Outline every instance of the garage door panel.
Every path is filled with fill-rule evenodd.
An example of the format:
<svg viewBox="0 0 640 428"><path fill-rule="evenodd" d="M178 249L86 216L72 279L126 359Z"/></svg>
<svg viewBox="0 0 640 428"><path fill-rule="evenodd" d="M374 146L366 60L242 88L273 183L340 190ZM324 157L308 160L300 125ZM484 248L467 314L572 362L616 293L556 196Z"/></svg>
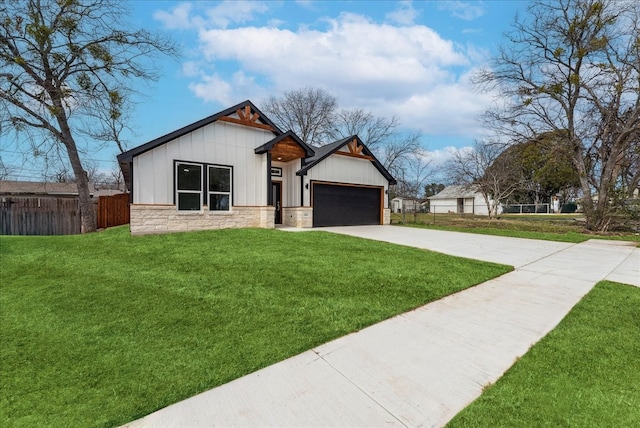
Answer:
<svg viewBox="0 0 640 428"><path fill-rule="evenodd" d="M313 226L368 225L380 224L381 188L362 187L313 183Z"/></svg>

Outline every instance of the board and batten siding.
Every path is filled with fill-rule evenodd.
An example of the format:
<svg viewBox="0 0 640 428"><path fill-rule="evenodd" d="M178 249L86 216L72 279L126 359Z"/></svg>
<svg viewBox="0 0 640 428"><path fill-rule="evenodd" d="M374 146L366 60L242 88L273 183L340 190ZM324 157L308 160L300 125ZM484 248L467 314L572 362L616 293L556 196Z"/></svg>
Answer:
<svg viewBox="0 0 640 428"><path fill-rule="evenodd" d="M225 122L214 122L133 158L133 168L135 175L133 186L133 203L159 205L174 204L174 160L190 162L226 165L233 167L233 206L265 206L267 202L266 175L268 158L264 155L255 155L254 149L273 139L273 133L265 130L241 126Z"/></svg>
<svg viewBox="0 0 640 428"><path fill-rule="evenodd" d="M334 182L346 184L379 186L388 189L388 182L369 160L356 158L340 155L333 154L321 162L308 170L304 180L305 184L315 180L319 181ZM310 206L310 191L305 188L303 205ZM384 198L384 207L388 207L388 196L385 191Z"/></svg>

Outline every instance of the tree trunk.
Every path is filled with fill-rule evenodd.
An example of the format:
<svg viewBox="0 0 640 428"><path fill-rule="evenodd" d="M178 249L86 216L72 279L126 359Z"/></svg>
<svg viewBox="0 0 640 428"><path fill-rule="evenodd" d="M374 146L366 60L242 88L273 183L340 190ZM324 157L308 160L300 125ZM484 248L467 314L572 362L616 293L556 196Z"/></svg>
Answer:
<svg viewBox="0 0 640 428"><path fill-rule="evenodd" d="M492 216L493 210L491 201L487 193L482 192L483 198L487 207L488 213L488 219L491 220L492 218Z"/></svg>
<svg viewBox="0 0 640 428"><path fill-rule="evenodd" d="M70 163L74 173L78 190L80 210L81 228L81 233L96 232L96 221L94 208L90 193L88 177L83 167L78 153L76 144L69 127L66 116L62 107L62 103L59 103L60 107L57 119L61 129L62 141L66 148Z"/></svg>
<svg viewBox="0 0 640 428"><path fill-rule="evenodd" d="M94 205L91 199L88 177L81 164L74 141L72 141L72 145L67 145L67 149L71 165L74 172L76 182L78 190L81 222L81 233L96 232L96 223Z"/></svg>

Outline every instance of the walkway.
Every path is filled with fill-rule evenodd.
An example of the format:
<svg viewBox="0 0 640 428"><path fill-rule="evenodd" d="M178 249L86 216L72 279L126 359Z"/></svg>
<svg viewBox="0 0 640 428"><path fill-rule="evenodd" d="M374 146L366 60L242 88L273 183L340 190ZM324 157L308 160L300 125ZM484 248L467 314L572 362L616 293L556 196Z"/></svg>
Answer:
<svg viewBox="0 0 640 428"><path fill-rule="evenodd" d="M442 426L480 394L484 386L494 382L535 343L558 324L573 306L599 281L606 278L629 281L640 287L640 250L624 242L593 240L578 245L397 227L378 227L328 228L324 230L430 249L450 254L515 265L515 271L339 339L163 409L127 425L133 427L288 426L344 426L390 427L397 426Z"/></svg>

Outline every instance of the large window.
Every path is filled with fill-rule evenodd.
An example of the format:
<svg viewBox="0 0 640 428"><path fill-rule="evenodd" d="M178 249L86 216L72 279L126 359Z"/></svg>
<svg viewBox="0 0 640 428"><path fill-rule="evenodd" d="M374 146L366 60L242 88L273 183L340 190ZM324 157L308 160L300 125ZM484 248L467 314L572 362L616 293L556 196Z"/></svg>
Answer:
<svg viewBox="0 0 640 428"><path fill-rule="evenodd" d="M178 210L200 210L202 201L202 184L203 180L202 165L186 163L176 163L176 170L177 206Z"/></svg>
<svg viewBox="0 0 640 428"><path fill-rule="evenodd" d="M214 166L209 166L208 171L209 195L209 209L212 211L229 211L231 204L231 192L232 176L230 167Z"/></svg>
<svg viewBox="0 0 640 428"><path fill-rule="evenodd" d="M232 204L232 167L226 166L184 162L176 162L176 203L179 211L197 211L201 210L203 205L208 205L210 211L230 211Z"/></svg>

